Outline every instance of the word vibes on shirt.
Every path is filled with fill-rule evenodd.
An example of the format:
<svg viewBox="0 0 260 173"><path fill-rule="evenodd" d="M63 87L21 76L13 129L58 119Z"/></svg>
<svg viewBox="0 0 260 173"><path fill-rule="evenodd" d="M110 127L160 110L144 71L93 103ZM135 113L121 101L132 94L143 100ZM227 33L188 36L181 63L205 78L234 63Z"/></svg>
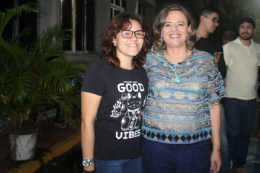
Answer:
<svg viewBox="0 0 260 173"><path fill-rule="evenodd" d="M132 131L118 132L116 132L116 137L118 140L123 139L130 139L139 137L141 133L139 132L141 131L139 128L138 130Z"/></svg>
<svg viewBox="0 0 260 173"><path fill-rule="evenodd" d="M123 140L135 138L139 137L140 135L141 119L142 102L144 102L145 98L142 98L142 96L141 92L145 92L144 85L141 83L136 82L138 81L125 81L123 82L118 84L117 87L119 93L121 93L121 96L113 106L110 117L115 118L121 118L121 126L120 124L121 131L117 131L115 132L115 136L118 140L123 139Z"/></svg>

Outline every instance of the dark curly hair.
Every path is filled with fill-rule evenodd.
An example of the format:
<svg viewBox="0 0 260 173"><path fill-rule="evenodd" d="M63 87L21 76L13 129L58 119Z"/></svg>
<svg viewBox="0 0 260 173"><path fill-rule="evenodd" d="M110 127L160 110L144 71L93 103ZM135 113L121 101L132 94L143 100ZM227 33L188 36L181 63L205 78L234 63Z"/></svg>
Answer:
<svg viewBox="0 0 260 173"><path fill-rule="evenodd" d="M191 27L187 34L186 43L187 48L190 50L192 50L196 42L196 27L195 23L190 14L185 8L180 5L176 4L172 4L174 5L170 5L163 9L156 15L153 26L154 38L154 46L153 50L157 51L162 49L165 50L167 49L166 44L164 40L162 40L161 36L161 32L166 22L166 19L170 11L179 11L183 13L187 19L188 23L188 27L189 25Z"/></svg>
<svg viewBox="0 0 260 173"><path fill-rule="evenodd" d="M121 30L125 30L132 26L132 24L130 20L135 20L141 24L142 29L145 33L144 42L142 48L139 53L135 56L134 55L133 60L132 62L134 67L138 69L141 69L145 62L146 52L149 47L150 39L149 33L148 32L148 28L144 20L140 15L133 13L126 13L124 12L117 15L112 19L107 28L104 34L101 44L102 52L102 56L103 58L108 60L115 68L118 68L120 64L120 61L116 54L116 48L113 44L113 40L120 31Z"/></svg>

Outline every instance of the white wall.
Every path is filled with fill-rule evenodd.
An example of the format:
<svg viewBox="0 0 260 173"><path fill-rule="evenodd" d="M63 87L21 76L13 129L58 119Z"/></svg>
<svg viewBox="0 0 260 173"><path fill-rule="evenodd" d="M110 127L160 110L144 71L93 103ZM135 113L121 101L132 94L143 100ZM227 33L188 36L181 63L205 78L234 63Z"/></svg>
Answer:
<svg viewBox="0 0 260 173"><path fill-rule="evenodd" d="M260 0L240 0L244 5L244 6L249 8L249 12L253 13L257 15L260 15L260 9L259 11L260 7Z"/></svg>
<svg viewBox="0 0 260 173"><path fill-rule="evenodd" d="M60 23L61 19L60 21L61 11L60 0L37 0L37 2L40 6L44 8L45 10L44 9L45 14L40 14L39 12L38 16L37 25L38 23L37 35L39 36L42 31L48 27L50 27L56 24Z"/></svg>
<svg viewBox="0 0 260 173"><path fill-rule="evenodd" d="M95 38L95 52L98 54L100 54L100 45L102 37L102 35L107 27L109 23L110 19L110 4L111 2L107 0L96 0L95 3Z"/></svg>

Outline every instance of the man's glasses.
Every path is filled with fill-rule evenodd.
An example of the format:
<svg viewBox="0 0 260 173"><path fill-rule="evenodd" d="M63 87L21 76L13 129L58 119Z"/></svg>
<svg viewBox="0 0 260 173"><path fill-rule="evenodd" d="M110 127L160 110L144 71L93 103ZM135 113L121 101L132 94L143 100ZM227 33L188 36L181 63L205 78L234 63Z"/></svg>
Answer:
<svg viewBox="0 0 260 173"><path fill-rule="evenodd" d="M134 31L125 30L121 31L120 29L121 34L123 38L131 38L134 32L136 38L139 39L143 39L145 36L145 32L141 31L142 30Z"/></svg>
<svg viewBox="0 0 260 173"><path fill-rule="evenodd" d="M220 24L219 18L218 20L216 17L207 16L205 16L203 17L210 18L212 19L214 23L216 23Z"/></svg>

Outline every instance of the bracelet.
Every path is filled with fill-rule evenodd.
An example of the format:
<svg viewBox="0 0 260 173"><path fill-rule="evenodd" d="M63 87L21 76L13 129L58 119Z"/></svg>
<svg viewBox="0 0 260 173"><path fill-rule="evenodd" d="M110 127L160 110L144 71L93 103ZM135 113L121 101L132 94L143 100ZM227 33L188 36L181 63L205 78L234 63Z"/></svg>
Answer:
<svg viewBox="0 0 260 173"><path fill-rule="evenodd" d="M95 169L92 171L88 171L84 170L84 166L82 169L83 173L95 173Z"/></svg>

